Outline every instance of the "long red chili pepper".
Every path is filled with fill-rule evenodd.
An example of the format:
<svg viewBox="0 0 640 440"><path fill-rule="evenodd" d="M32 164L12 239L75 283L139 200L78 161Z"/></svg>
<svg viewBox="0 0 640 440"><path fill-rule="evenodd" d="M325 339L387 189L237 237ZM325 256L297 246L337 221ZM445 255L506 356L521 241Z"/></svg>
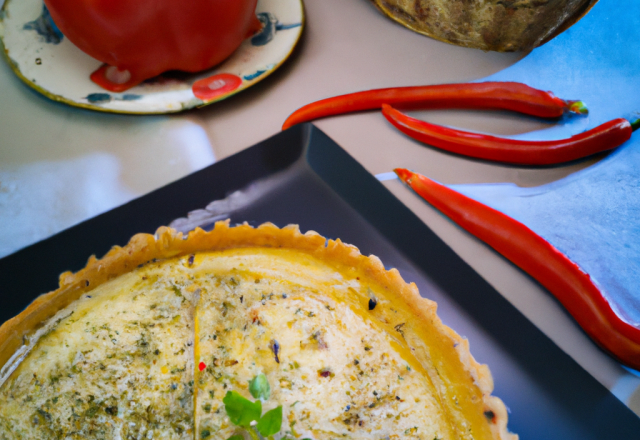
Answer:
<svg viewBox="0 0 640 440"><path fill-rule="evenodd" d="M365 110L380 109L383 103L393 105L407 109L504 109L540 117L549 118L559 117L568 112L587 113L587 109L581 101L566 101L556 97L551 93L532 88L522 83L510 82L486 82L482 83L465 83L377 89L336 96L311 103L297 110L287 118L283 125L283 130L296 124L328 116Z"/></svg>
<svg viewBox="0 0 640 440"><path fill-rule="evenodd" d="M471 157L505 163L533 165L546 165L562 163L582 158L618 147L629 139L634 128L628 120L621 118L612 120L590 130L562 140L540 141L532 141L516 140L458 130L433 124L413 118L388 105L382 104L382 114L398 129L414 139L441 149Z"/></svg>
<svg viewBox="0 0 640 440"><path fill-rule="evenodd" d="M397 175L424 199L450 218L461 227L486 243L535 279L552 293L576 320L586 333L599 345L622 363L636 369L640 369L640 329L626 322L618 316L600 290L583 270L554 247L523 224L491 208L416 173L400 168L395 170Z"/></svg>

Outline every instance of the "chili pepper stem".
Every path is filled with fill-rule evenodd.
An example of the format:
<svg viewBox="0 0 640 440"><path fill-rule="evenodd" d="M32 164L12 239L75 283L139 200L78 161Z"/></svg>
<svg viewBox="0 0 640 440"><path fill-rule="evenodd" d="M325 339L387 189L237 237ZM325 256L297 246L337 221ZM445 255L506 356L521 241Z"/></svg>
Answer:
<svg viewBox="0 0 640 440"><path fill-rule="evenodd" d="M636 129L640 128L640 117L639 117L635 119L630 121L631 126L633 131L638 130Z"/></svg>
<svg viewBox="0 0 640 440"><path fill-rule="evenodd" d="M588 109L586 105L583 101L568 101L569 109L570 112L576 113L582 115L587 115L588 113Z"/></svg>
<svg viewBox="0 0 640 440"><path fill-rule="evenodd" d="M415 174L407 169L399 168L397 168L393 170L400 179L408 185L411 186L412 182L412 179Z"/></svg>

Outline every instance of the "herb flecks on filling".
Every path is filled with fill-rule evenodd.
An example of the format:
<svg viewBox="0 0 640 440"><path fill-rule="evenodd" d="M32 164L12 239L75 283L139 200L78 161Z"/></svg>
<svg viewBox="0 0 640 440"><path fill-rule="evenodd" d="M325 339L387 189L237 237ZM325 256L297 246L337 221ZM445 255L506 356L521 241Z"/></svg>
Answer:
<svg viewBox="0 0 640 440"><path fill-rule="evenodd" d="M78 301L41 341L0 391L0 440L7 438L86 438L240 439L242 435L260 434L267 438L327 440L337 438L370 439L454 439L436 387L413 356L409 328L380 292L375 293L361 279L345 277L324 264L279 250L255 255L243 250L190 256L164 262L153 262L99 287ZM252 417L247 421L241 416L250 405ZM245 410L234 412L234 405ZM471 432L459 438L471 438Z"/></svg>
<svg viewBox="0 0 640 440"><path fill-rule="evenodd" d="M77 438L96 439L119 438L148 438L193 439L193 356L192 351L194 306L191 302L192 282L184 275L175 272L169 281L164 276L168 268L151 264L99 287L75 303L73 313L61 321L45 336L41 338L27 358L0 390L0 439L26 439L30 438L53 439Z"/></svg>
<svg viewBox="0 0 640 440"><path fill-rule="evenodd" d="M255 271L247 269L256 259L246 262L239 255L222 264L228 273L218 272L214 287L203 290L197 309L197 362L204 362L208 367L196 373L196 408L212 408L195 414L197 432L207 432L214 438L228 439L240 434L244 428L231 421L220 398L231 395L251 401L256 377L263 376L270 387L268 400L262 401L263 413L282 406L282 428L274 438L295 438L332 439L340 437L358 439L403 438L451 438L445 417L440 413L438 400L428 379L408 366L408 361L395 348L406 343L401 333L405 326L387 325L387 331L379 331L370 310L379 314L385 304L365 286L353 280L345 280L344 285L323 279L319 287L311 280L285 278L269 275L270 268L286 266L290 262L270 256L258 262L266 269ZM237 364L227 365L229 359L239 360ZM370 307L370 298L376 298L374 307ZM352 295L352 289L360 292L357 297Z"/></svg>

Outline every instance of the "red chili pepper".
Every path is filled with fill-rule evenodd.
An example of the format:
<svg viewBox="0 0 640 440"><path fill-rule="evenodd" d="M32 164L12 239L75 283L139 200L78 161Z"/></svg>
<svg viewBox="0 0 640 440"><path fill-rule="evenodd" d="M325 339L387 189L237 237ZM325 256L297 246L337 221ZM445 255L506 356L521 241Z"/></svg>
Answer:
<svg viewBox="0 0 640 440"><path fill-rule="evenodd" d="M458 130L433 124L413 118L385 104L382 107L382 113L396 128L416 140L447 151L471 157L505 163L532 165L549 165L571 161L616 148L630 138L634 128L628 120L621 118L612 120L590 130L562 140L540 141L532 141L516 140Z"/></svg>
<svg viewBox="0 0 640 440"><path fill-rule="evenodd" d="M328 116L365 110L380 109L383 103L393 105L407 109L500 109L509 110L540 117L549 118L559 117L568 112L586 114L587 110L582 101L566 101L556 97L551 93L532 88L524 84L513 82L485 82L483 83L465 83L377 89L332 97L309 104L299 109L289 116L283 125L283 130L296 124Z"/></svg>
<svg viewBox="0 0 640 440"><path fill-rule="evenodd" d="M588 335L607 352L624 364L640 371L640 329L628 323L618 316L600 290L582 269L540 236L521 223L491 208L416 173L401 168L394 170L400 179L406 183L423 198L464 229L483 241L531 276L550 291L569 312Z"/></svg>

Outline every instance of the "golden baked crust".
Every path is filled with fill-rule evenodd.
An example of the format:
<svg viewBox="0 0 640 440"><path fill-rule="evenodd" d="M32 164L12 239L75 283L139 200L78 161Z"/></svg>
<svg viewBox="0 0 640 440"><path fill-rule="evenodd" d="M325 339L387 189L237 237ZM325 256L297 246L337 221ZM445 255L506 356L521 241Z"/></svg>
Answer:
<svg viewBox="0 0 640 440"><path fill-rule="evenodd" d="M462 46L487 50L506 52L533 49L559 34L578 21L598 0L489 0L485 1L451 0L372 0L379 10L394 20L415 31L442 41Z"/></svg>
<svg viewBox="0 0 640 440"><path fill-rule="evenodd" d="M379 301L385 301L390 307L377 307L374 318L381 326L389 321L389 310L403 315L401 330L396 329L414 353L413 354L438 391L440 401L446 406L452 426L459 426L452 430L456 438L467 438L460 425L476 427L475 438L483 438L481 431L486 430L493 439L517 439L515 435L508 433L506 409L501 400L491 395L493 383L488 367L477 363L470 354L467 341L441 322L436 313L436 303L421 297L415 285L405 283L396 269L386 270L378 258L374 256L365 257L354 247L337 240L328 240L314 232L301 233L296 225L280 229L271 224L264 224L256 228L246 225L230 227L228 222L218 222L210 233L197 229L186 236L169 228L159 228L155 235L137 234L125 247L115 247L101 259L90 258L85 268L74 274L68 272L61 275L59 289L39 297L24 312L0 326L0 366L4 365L23 344L45 322L84 294L113 279L134 271L140 266L155 260L164 260L204 252L246 248L262 248L300 252L333 268L343 277L362 280L363 286L373 286Z"/></svg>

